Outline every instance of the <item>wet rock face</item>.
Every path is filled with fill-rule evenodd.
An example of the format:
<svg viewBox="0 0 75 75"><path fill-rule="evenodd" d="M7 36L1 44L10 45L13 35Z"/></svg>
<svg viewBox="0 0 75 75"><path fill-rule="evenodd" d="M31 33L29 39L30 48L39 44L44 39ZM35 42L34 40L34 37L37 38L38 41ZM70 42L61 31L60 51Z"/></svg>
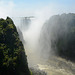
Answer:
<svg viewBox="0 0 75 75"><path fill-rule="evenodd" d="M22 43L19 38L19 35L13 22L11 19L12 18L7 17L7 19L6 20L2 19L0 19L0 75L30 75L30 73L28 67L27 58L25 57L27 57L24 51L24 48Z"/></svg>
<svg viewBox="0 0 75 75"><path fill-rule="evenodd" d="M45 57L50 54L54 53L64 58L75 61L75 14L71 13L67 14L57 15L51 17L43 26L41 31L40 40L40 46L42 54L42 56L46 56Z"/></svg>

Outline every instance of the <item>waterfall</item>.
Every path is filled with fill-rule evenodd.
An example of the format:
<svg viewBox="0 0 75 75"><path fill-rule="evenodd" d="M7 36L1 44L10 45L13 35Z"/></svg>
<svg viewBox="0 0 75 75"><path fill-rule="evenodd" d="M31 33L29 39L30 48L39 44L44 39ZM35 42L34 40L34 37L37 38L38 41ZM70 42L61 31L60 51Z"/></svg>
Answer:
<svg viewBox="0 0 75 75"><path fill-rule="evenodd" d="M40 55L39 51L40 49L38 47L39 38L41 29L43 24L42 19L41 20L37 18L35 18L31 16L29 17L19 17L13 18L13 20L16 26L19 33L20 38L24 45L28 60L28 62L30 65L37 62L34 61L39 61L38 56Z"/></svg>

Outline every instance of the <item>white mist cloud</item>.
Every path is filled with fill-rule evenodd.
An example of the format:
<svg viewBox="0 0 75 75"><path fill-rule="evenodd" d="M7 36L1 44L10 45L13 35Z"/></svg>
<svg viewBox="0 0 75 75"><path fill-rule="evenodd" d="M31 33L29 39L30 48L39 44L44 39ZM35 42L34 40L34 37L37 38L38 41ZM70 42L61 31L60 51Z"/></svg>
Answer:
<svg viewBox="0 0 75 75"><path fill-rule="evenodd" d="M30 15L36 17L33 19L29 29L26 31L25 32L23 31L24 38L26 42L27 46L28 47L25 46L26 49L27 47L27 51L26 51L28 58L29 61L32 62L30 61L32 57L33 57L37 58L35 57L40 56L41 53L38 52L40 52L40 48L38 48L38 43L41 29L43 25L52 15L56 15L64 13L70 13L75 12L73 9L74 7L71 5L65 6L67 5L60 4L52 3L46 6L40 7L40 9L36 9L33 11L28 11L30 10L25 11L28 12L32 13L31 12L35 14ZM24 14L25 16L25 13L22 13L22 16ZM36 61L35 59L33 62ZM38 59L37 61L39 61ZM21 15L21 12L20 13Z"/></svg>
<svg viewBox="0 0 75 75"><path fill-rule="evenodd" d="M24 14L24 12L18 12L23 15L24 15L28 12L30 12L31 14L31 12L35 14L30 15L35 17L32 21L32 22L28 31L22 32L24 33L25 41L26 39L29 44L27 44L33 48L34 47L36 47L36 44L38 40L40 34L41 28L46 21L53 15L55 15L64 13L68 13L71 12L69 13L75 12L73 10L73 6L71 5L66 5L55 3L51 3L51 4L44 6L40 7L40 9L36 9L33 11L29 10L31 11L27 10ZM28 14L29 14L30 13L28 13Z"/></svg>
<svg viewBox="0 0 75 75"><path fill-rule="evenodd" d="M68 12L73 13L71 12L75 13L75 4L71 5L73 4L69 5L67 5L56 3L51 3L47 5L43 6L41 5L40 9L36 8L37 9L34 9L30 7L25 7L21 8L20 5L15 4L13 1L14 0L8 0L10 1L5 0L1 0L0 3L0 19L1 17L6 18L6 16L15 17L23 17L28 16L32 16L36 17L33 19L29 29L25 32L23 32L24 38L26 42L28 45L28 47L32 50L28 50L30 51L28 52L33 51L36 49L38 49L38 51L41 50L36 47L37 45L37 43L39 39L38 40L40 33L41 29L43 25L46 21L47 20L53 15L55 15L65 13L70 13ZM34 53L34 54L31 54L34 55L35 54L36 56L38 54L39 55L38 53Z"/></svg>
<svg viewBox="0 0 75 75"><path fill-rule="evenodd" d="M57 2L58 3L53 3L53 2L49 4L49 2L47 6L46 4L45 6L41 4L40 9L38 6L40 5L36 6L36 5L33 6L37 8L27 7L23 7L21 8L22 5L20 3L20 6L17 2L16 4L14 0L0 0L0 17L7 17L5 16L18 17L29 16L33 16L31 15L38 17L39 15L39 18L47 19L51 16L57 14L65 13L72 12L74 13L75 11L75 7L74 9L75 5L74 3L68 4L64 5L66 4L60 4ZM24 3L23 4L24 6Z"/></svg>

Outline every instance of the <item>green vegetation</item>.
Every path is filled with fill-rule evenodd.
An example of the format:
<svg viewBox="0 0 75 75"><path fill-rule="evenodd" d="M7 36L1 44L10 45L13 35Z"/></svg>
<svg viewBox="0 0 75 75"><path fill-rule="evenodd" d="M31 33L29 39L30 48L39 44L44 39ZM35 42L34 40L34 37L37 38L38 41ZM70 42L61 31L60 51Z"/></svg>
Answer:
<svg viewBox="0 0 75 75"><path fill-rule="evenodd" d="M33 75L31 69L30 71L31 75Z"/></svg>
<svg viewBox="0 0 75 75"><path fill-rule="evenodd" d="M30 75L30 72L28 68L27 57L26 59L27 56L25 54L23 45L19 38L19 36L16 28L12 20L10 19L12 18L7 17L7 19L5 20L1 18L0 21L0 75Z"/></svg>

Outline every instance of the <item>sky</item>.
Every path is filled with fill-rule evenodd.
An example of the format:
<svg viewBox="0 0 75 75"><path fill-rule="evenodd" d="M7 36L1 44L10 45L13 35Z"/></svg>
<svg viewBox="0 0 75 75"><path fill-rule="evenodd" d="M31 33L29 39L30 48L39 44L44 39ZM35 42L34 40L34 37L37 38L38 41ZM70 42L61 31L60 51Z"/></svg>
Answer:
<svg viewBox="0 0 75 75"><path fill-rule="evenodd" d="M70 13L75 13L75 0L0 0L0 17L4 17L8 16L12 17L16 16L14 17L18 17L21 16L19 17L34 15L40 15L38 16L43 15L41 16L46 15L45 18L48 14L48 17L50 14L50 16L55 14Z"/></svg>

